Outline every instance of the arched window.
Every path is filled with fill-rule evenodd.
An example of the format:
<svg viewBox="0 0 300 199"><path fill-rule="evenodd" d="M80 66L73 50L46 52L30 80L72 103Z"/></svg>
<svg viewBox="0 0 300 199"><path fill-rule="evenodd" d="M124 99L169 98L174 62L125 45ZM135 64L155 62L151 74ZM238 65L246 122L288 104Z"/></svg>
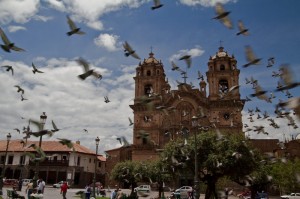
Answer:
<svg viewBox="0 0 300 199"><path fill-rule="evenodd" d="M223 93L229 92L228 91L229 87L228 86L228 81L224 79L220 79L222 80L219 80L219 91Z"/></svg>
<svg viewBox="0 0 300 199"><path fill-rule="evenodd" d="M144 94L147 95L151 94L153 91L152 85L151 84L147 84L144 88Z"/></svg>
<svg viewBox="0 0 300 199"><path fill-rule="evenodd" d="M224 64L220 65L220 71L221 71L225 70L225 66L223 65Z"/></svg>
<svg viewBox="0 0 300 199"><path fill-rule="evenodd" d="M160 70L157 70L156 73L158 76L160 74Z"/></svg>
<svg viewBox="0 0 300 199"><path fill-rule="evenodd" d="M147 74L146 72L147 76L151 76L151 71L149 70L147 70Z"/></svg>

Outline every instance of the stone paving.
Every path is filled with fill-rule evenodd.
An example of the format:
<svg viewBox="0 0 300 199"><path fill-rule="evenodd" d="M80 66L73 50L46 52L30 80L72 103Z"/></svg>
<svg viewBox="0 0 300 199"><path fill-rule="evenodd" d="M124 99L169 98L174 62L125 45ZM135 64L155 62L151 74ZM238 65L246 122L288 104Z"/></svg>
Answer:
<svg viewBox="0 0 300 199"><path fill-rule="evenodd" d="M58 188L53 188L49 186L46 186L44 193L44 199L62 199L62 195L60 193L60 189ZM84 189L76 189L70 188L72 189L68 189L67 195L67 199L80 199L75 193L79 191L84 191ZM145 197L139 197L143 199L148 199L157 198L158 196L158 192L156 191L151 191L149 196ZM26 187L27 186L23 186L21 192L17 192L20 194L26 197L26 199L27 199L25 191ZM121 193L122 192L128 195L132 191L129 189L121 189ZM3 190L3 194L4 192L3 198L7 198L7 195L6 195L8 187L4 187ZM280 197L278 196L270 196L269 199L280 199ZM171 195L171 192L165 192L165 197L167 197ZM238 199L238 197L234 196L229 196L229 199ZM110 197L110 192L106 191L106 197ZM204 199L204 194L200 194L200 199Z"/></svg>

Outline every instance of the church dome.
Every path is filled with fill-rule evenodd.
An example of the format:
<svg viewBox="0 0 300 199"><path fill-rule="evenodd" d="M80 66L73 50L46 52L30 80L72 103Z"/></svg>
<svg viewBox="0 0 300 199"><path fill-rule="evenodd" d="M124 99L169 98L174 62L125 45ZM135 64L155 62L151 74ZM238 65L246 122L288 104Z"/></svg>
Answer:
<svg viewBox="0 0 300 199"><path fill-rule="evenodd" d="M154 53L152 52L149 53L149 58L145 59L144 58L144 63L148 64L153 63L158 64L159 62L156 58L155 60Z"/></svg>
<svg viewBox="0 0 300 199"><path fill-rule="evenodd" d="M219 46L219 51L215 54L217 55L215 55L211 58L214 59L218 57L227 57L228 55L226 51L223 50L225 49L221 46L220 48Z"/></svg>

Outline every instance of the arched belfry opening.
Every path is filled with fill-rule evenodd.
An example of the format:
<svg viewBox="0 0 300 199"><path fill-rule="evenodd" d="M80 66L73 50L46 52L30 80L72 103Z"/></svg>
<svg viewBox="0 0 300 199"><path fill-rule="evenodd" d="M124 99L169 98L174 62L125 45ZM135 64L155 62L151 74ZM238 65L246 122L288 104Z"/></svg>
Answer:
<svg viewBox="0 0 300 199"><path fill-rule="evenodd" d="M153 91L153 89L152 84L147 84L146 86L145 84L144 90L144 94L147 95L151 94Z"/></svg>
<svg viewBox="0 0 300 199"><path fill-rule="evenodd" d="M229 86L228 85L228 81L226 79L223 79L219 80L219 91L223 93L224 93L228 92Z"/></svg>

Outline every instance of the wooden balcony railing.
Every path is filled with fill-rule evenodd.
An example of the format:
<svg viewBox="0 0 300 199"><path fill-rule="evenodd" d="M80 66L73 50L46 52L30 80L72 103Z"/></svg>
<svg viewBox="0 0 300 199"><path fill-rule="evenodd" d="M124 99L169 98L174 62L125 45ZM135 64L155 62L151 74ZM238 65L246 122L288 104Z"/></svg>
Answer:
<svg viewBox="0 0 300 199"><path fill-rule="evenodd" d="M39 163L40 166L69 166L69 160L44 160L44 161ZM35 162L30 161L29 164L30 166L34 166L35 164Z"/></svg>

